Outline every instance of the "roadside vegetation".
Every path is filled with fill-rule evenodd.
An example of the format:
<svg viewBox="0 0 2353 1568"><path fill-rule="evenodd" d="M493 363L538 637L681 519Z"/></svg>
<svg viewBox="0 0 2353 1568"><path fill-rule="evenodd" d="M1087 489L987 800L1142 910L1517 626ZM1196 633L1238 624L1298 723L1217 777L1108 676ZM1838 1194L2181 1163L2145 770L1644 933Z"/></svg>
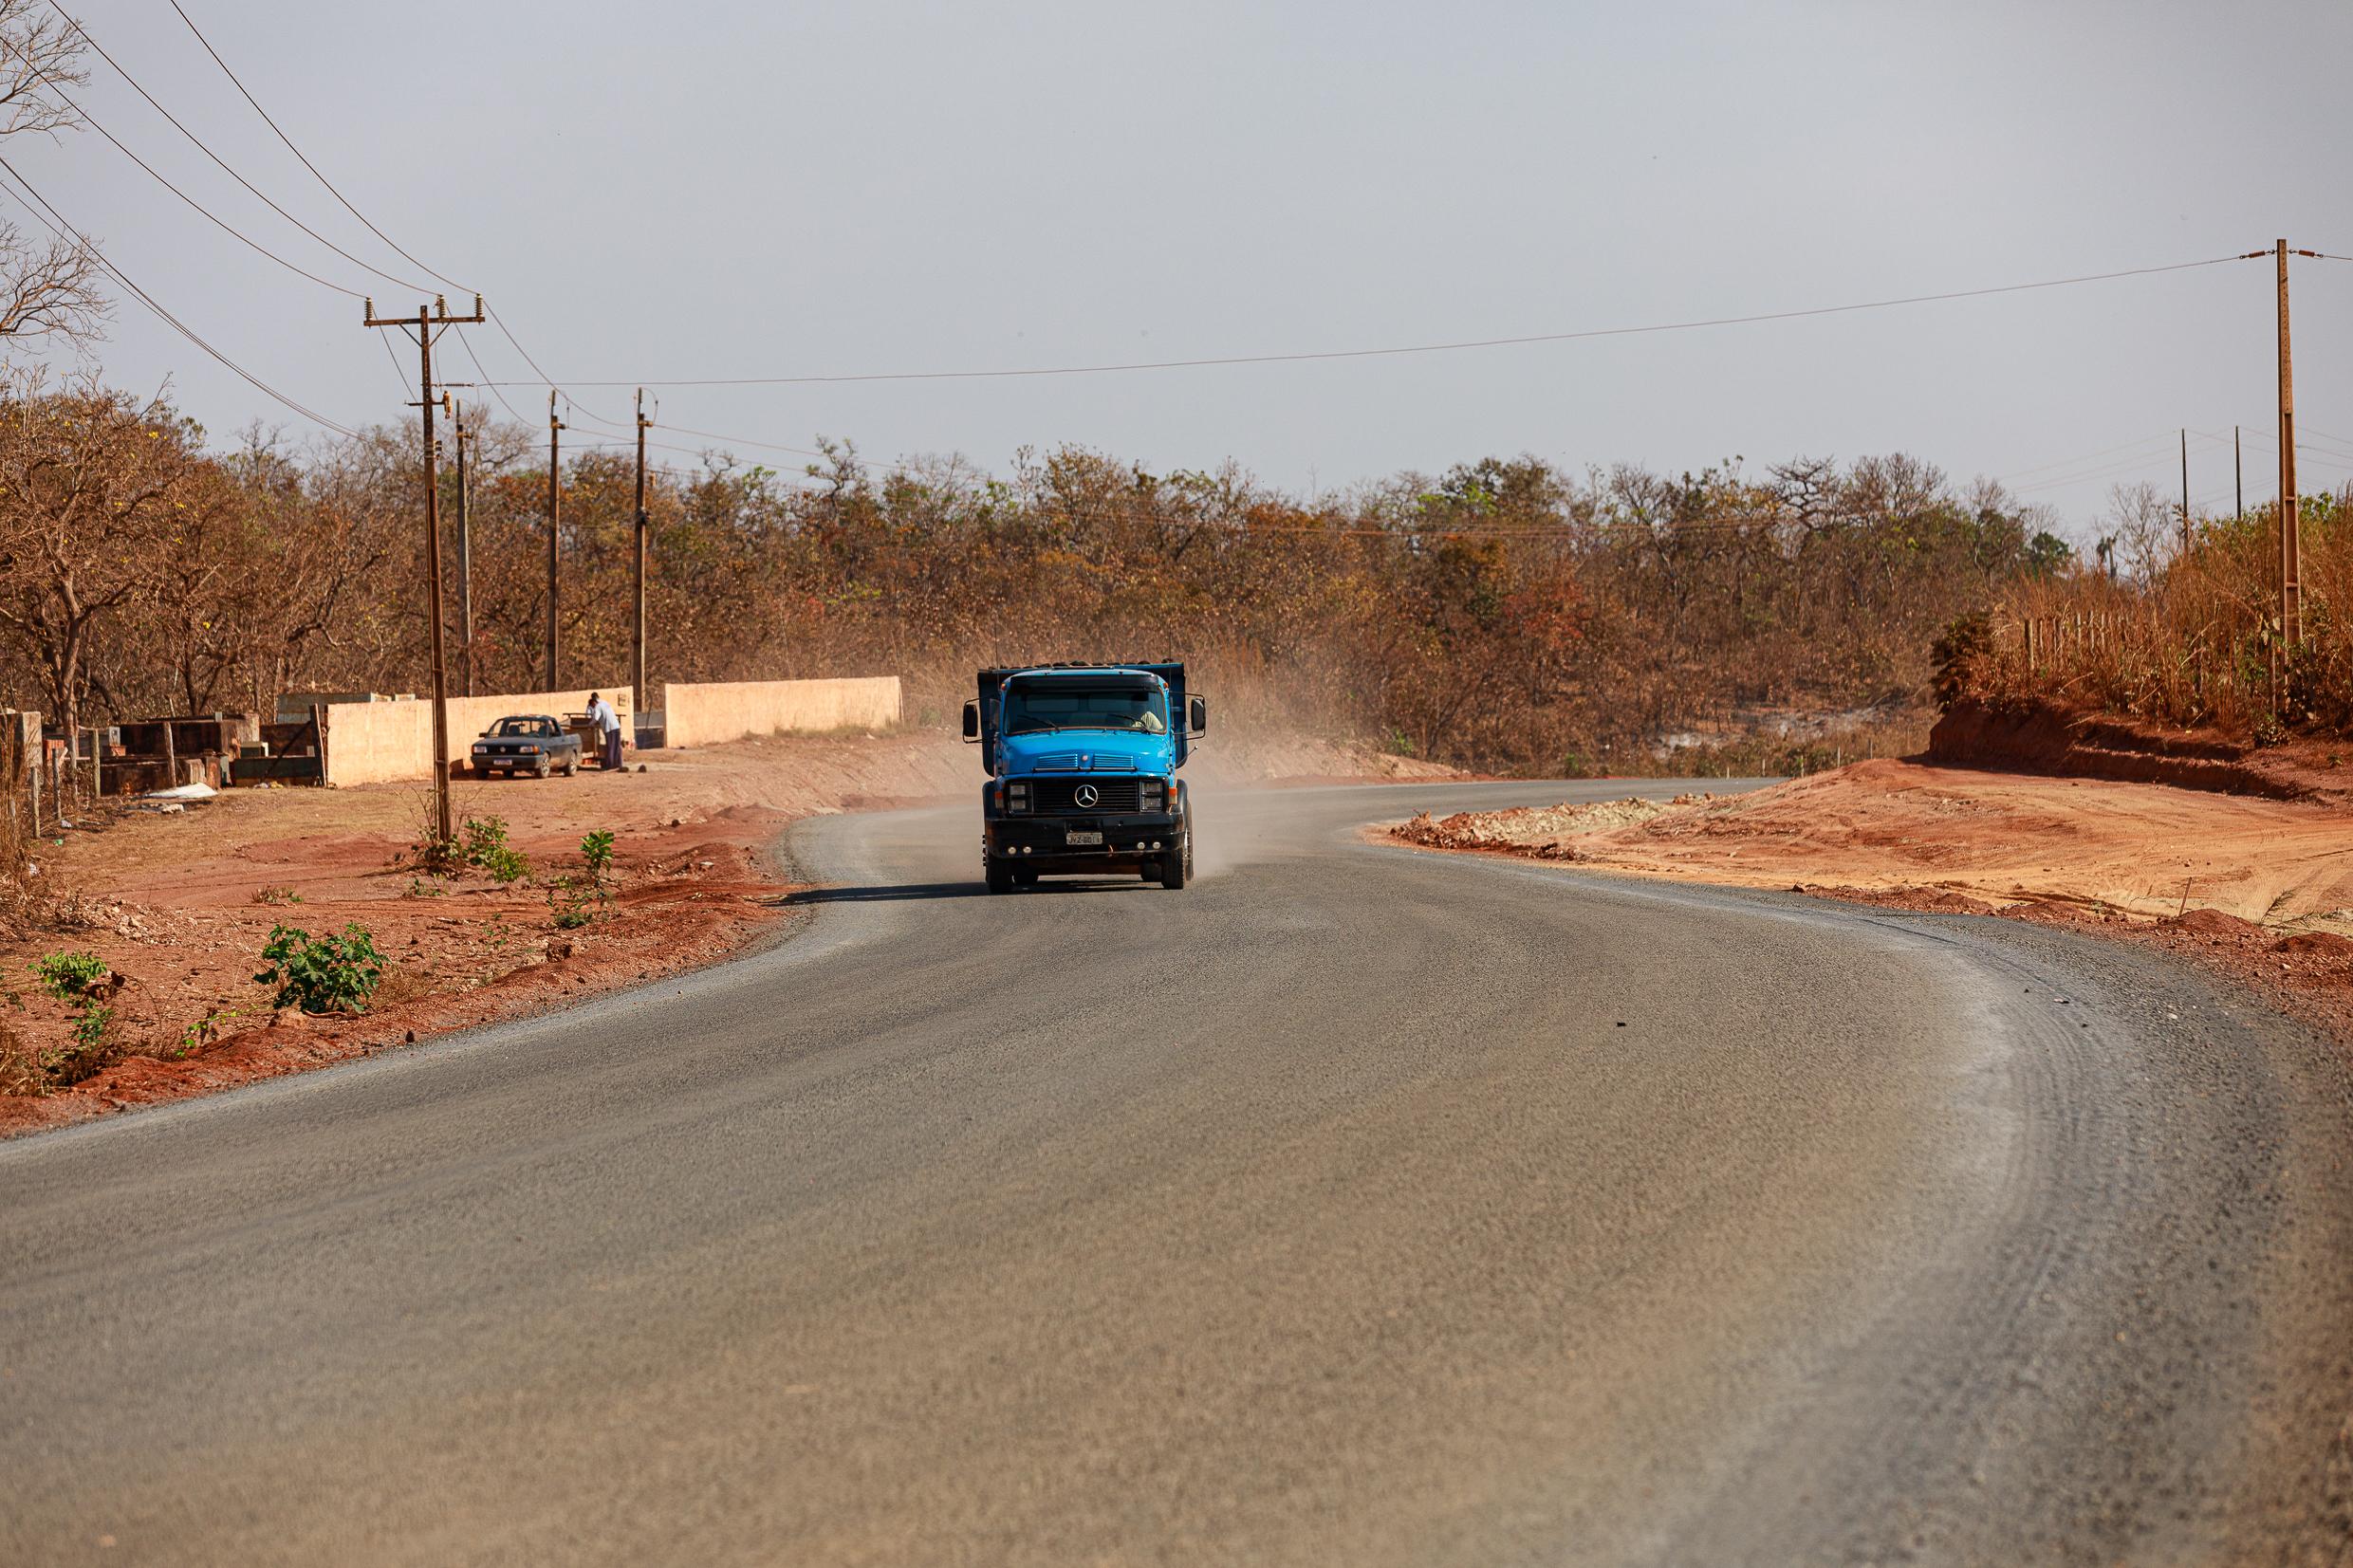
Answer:
<svg viewBox="0 0 2353 1568"><path fill-rule="evenodd" d="M698 470L654 477L650 663L658 679L716 680L893 672L906 679L911 720L951 723L979 664L1103 656L1185 659L1217 699L1223 729L1320 734L1501 773L1716 771L1743 745L1754 766L1800 765L1877 745L1866 732L1918 716L1936 632L2028 574L2064 569L2069 555L2043 515L1991 485L1959 486L1919 459L1806 460L1669 476L1626 467L1573 474L1533 458L1492 458L1303 500L1232 470L1161 473L1075 447L1023 457L1001 478L952 457L880 468L829 442L822 459L792 476L711 454ZM102 719L270 704L286 689L419 690L427 671L414 440L398 429L292 452L257 429L221 452L169 409L54 393L0 406L0 471L46 476L0 501L0 526L66 539L73 601L94 606L61 642L67 583L33 550L0 574L0 686L19 705ZM546 581L545 440L521 426L483 425L470 479L475 641L452 653L458 689L528 691L542 671ZM582 452L562 469L565 647L579 681L618 685L626 672L631 474L622 453ZM169 488L170 506L92 531L65 501L88 455L57 433L96 422Z"/></svg>
<svg viewBox="0 0 2353 1568"><path fill-rule="evenodd" d="M2270 746L2298 735L2332 739L2353 734L2353 646L2345 638L2347 606L2353 606L2353 490L2302 497L2298 504L2304 641L2292 647L2283 638L2278 601L2278 514L2275 505L2228 517L2193 517L2185 530L2180 514L2141 485L2115 490L2098 559L2066 571L2023 577L2004 584L1984 613L1949 630L1941 656L1940 692L1948 701L1967 694L2003 706L2036 700L2129 717L2170 729L2211 729L2243 741Z"/></svg>

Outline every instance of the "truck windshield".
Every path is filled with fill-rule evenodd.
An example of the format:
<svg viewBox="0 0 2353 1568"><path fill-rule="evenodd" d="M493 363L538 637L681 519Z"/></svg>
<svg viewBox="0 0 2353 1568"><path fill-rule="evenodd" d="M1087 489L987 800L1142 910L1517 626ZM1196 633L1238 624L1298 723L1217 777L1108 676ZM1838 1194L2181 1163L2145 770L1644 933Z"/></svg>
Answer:
<svg viewBox="0 0 2353 1568"><path fill-rule="evenodd" d="M1003 723L1006 732L1015 734L1071 729L1109 729L1165 734L1168 727L1165 692L1139 685L1090 686L1056 681L1049 683L1012 683L1006 692Z"/></svg>

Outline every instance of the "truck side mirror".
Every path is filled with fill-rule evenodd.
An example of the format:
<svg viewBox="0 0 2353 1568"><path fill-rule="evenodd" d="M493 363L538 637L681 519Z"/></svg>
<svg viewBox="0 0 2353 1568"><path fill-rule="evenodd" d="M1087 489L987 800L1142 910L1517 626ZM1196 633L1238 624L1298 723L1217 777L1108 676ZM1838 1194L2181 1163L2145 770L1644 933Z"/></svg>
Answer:
<svg viewBox="0 0 2353 1568"><path fill-rule="evenodd" d="M962 736L968 740L978 740L980 733L980 719L978 704L975 700L967 702L963 705L962 723Z"/></svg>
<svg viewBox="0 0 2353 1568"><path fill-rule="evenodd" d="M1195 695L1189 699L1189 728L1194 734L1207 733L1207 706L1205 697Z"/></svg>

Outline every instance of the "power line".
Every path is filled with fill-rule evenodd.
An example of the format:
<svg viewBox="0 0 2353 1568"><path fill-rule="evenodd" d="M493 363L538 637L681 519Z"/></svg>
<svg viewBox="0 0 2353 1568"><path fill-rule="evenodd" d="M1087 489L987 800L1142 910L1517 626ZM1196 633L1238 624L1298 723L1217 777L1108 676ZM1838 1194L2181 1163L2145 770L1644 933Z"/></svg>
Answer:
<svg viewBox="0 0 2353 1568"><path fill-rule="evenodd" d="M666 380L640 384L665 387L815 384L1065 376L1402 356L1651 334L1807 318L2063 286L2177 271L2271 254L2268 251L2037 282L1796 310L1634 326L1382 348L1024 369ZM574 382L579 386L617 387L641 383L610 380Z"/></svg>
<svg viewBox="0 0 2353 1568"><path fill-rule="evenodd" d="M1996 481L2002 483L2060 468L2070 467L2119 452L2151 445L2161 440L2171 440L2175 433L2167 432L2075 458L2018 470L1996 476Z"/></svg>
<svg viewBox="0 0 2353 1568"><path fill-rule="evenodd" d="M103 255L88 238L73 229L39 193L3 157L0 166L56 223L42 222L62 239L69 239L81 245L97 264L175 330L248 382L276 401L318 424L356 440L360 434L300 404L268 385L197 335L133 282L121 268Z"/></svg>
<svg viewBox="0 0 2353 1568"><path fill-rule="evenodd" d="M268 249L207 210L140 158L28 60L27 64L36 76L40 76L75 113L132 161L201 215L263 256L314 283L354 298L364 298L362 294L327 281ZM27 58L1 33L0 42L22 58Z"/></svg>
<svg viewBox="0 0 2353 1568"><path fill-rule="evenodd" d="M387 246L432 277L462 293L474 291L442 275L406 251L359 212L303 153L261 106L176 0L171 0L173 8L222 71L261 118L315 177L356 218ZM54 9L57 0L50 0Z"/></svg>
<svg viewBox="0 0 2353 1568"><path fill-rule="evenodd" d="M2175 453L2159 452L2142 458L2112 465L2080 474L2060 477L2013 488L2012 494L2030 495L2119 478L2135 473L2147 471L2160 464L2170 465L2175 459ZM2225 442L2221 447L2204 446L2194 448L2191 455L2202 455L2217 450L2228 450Z"/></svg>
<svg viewBox="0 0 2353 1568"><path fill-rule="evenodd" d="M177 130L233 179L298 229L346 260L382 279L405 288L430 289L383 271L349 252L295 217L239 174L175 117L122 67L104 49L78 20L66 15L65 20L116 72Z"/></svg>
<svg viewBox="0 0 2353 1568"><path fill-rule="evenodd" d="M461 292L479 292L440 273L407 251L358 210L300 149L247 88L176 0L170 0L174 9L206 51L256 113L305 167L340 204L389 248L431 277ZM530 368L541 377L541 384L553 388L557 385L522 344L494 307L487 310L491 322ZM471 359L474 355L469 343L467 347ZM58 0L49 0L54 9ZM509 413L515 414L510 404Z"/></svg>

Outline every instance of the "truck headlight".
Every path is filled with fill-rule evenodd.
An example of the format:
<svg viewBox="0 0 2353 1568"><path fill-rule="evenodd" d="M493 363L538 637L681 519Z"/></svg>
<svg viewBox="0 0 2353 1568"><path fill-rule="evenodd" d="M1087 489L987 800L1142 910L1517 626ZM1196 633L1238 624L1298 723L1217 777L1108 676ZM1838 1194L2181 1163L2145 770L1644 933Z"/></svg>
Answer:
<svg viewBox="0 0 2353 1568"><path fill-rule="evenodd" d="M1139 807L1142 811L1158 813L1166 811L1167 780L1159 778L1146 778L1140 782Z"/></svg>
<svg viewBox="0 0 2353 1568"><path fill-rule="evenodd" d="M1031 810L1029 785L1028 780L1010 782L1007 787L1007 809L1009 813L1027 814Z"/></svg>
<svg viewBox="0 0 2353 1568"><path fill-rule="evenodd" d="M471 747L473 755L483 755L488 754L491 748L486 745L477 744Z"/></svg>
<svg viewBox="0 0 2353 1568"><path fill-rule="evenodd" d="M541 748L535 745L524 745L518 748L521 752L528 754L536 754Z"/></svg>

